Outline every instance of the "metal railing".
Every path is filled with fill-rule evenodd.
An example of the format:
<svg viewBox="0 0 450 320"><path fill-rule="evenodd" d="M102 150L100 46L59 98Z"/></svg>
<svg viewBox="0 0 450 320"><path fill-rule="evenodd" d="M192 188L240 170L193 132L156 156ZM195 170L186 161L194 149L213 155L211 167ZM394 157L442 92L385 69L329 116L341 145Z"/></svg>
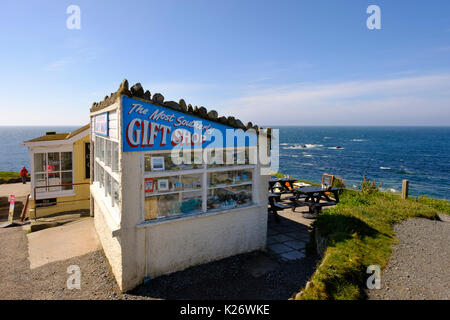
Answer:
<svg viewBox="0 0 450 320"><path fill-rule="evenodd" d="M73 190L73 186L82 185L88 185L91 183L89 182L79 182L81 183L61 184L55 185L35 186L33 191L34 209L34 220L38 219L37 218L37 208L39 207L44 208L49 206L40 206L35 202L39 199L37 199L37 194L36 190L39 189L46 188L48 189L56 187L67 187L72 186L72 190ZM67 203L72 202L83 201L87 201L91 199L89 198L85 198L87 199L81 199L67 200L59 201L55 204ZM38 200L44 200L48 199L57 198L58 196L55 197L41 198Z"/></svg>

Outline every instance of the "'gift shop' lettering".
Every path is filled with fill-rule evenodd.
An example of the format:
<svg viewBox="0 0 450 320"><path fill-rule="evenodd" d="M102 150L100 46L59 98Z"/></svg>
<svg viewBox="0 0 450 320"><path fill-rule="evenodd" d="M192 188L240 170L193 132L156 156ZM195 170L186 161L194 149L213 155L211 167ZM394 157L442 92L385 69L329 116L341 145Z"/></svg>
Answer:
<svg viewBox="0 0 450 320"><path fill-rule="evenodd" d="M171 127L158 123L136 118L131 121L127 126L126 131L126 141L130 147L153 147L156 141L160 141L159 146L164 147L168 142L166 137L170 136L170 143L174 146L179 146L200 145L207 141L207 137L204 135L196 133L192 133L184 129L175 129L172 133ZM160 139L158 139L158 135L160 135Z"/></svg>

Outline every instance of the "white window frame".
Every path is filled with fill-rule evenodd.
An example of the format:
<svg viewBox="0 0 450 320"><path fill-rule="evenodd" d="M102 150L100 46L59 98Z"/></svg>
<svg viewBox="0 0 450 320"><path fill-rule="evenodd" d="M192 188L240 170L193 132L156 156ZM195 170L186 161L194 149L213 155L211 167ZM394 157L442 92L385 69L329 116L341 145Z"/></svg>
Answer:
<svg viewBox="0 0 450 320"><path fill-rule="evenodd" d="M74 183L74 158L73 147L70 145L67 146L61 146L53 148L45 147L35 147L30 150L31 157L30 161L31 169L31 183L32 189L31 200L35 200L51 198L65 197L70 196L74 196L75 194L73 186L72 185L72 189L68 190L38 192L38 189L36 189L36 199L34 199L34 190L36 185L35 176L37 174L48 174L48 171L38 171L40 172L35 171L35 154L43 153L46 154L46 164L48 164L48 153L60 153L60 170L54 172L60 173L60 181L62 177L62 172L72 172L72 183ZM72 156L72 170L61 170L61 152L71 152Z"/></svg>
<svg viewBox="0 0 450 320"><path fill-rule="evenodd" d="M119 140L114 138L101 136L94 133L94 139L92 140L94 144L94 171L93 184L98 190L102 198L103 204L108 208L109 212L113 213L112 215L116 222L120 224L121 210L121 198L119 193L119 198L117 202L114 201L113 192L113 179L118 185L120 191L120 185L119 164L117 164L117 172L113 172L112 167L113 151L113 147L110 148L111 166L107 166L105 162L100 159L99 154L100 150L98 149L97 142L97 138L102 139L102 142L105 146L105 152L106 150L106 140L110 140L111 142L119 144ZM103 183L103 187L101 186L100 181L97 181L97 177L98 171L95 167L95 165L100 166L104 171ZM110 189L110 195L107 194L107 186L106 188L107 174L111 178ZM118 147L118 152L120 152L120 144ZM119 161L119 155L116 160ZM106 159L106 154L103 158Z"/></svg>

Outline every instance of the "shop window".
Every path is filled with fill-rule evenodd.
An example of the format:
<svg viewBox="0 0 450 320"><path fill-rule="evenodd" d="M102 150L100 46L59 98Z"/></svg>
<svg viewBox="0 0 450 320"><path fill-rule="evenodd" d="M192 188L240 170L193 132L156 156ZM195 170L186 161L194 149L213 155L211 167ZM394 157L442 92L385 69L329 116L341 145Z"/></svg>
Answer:
<svg viewBox="0 0 450 320"><path fill-rule="evenodd" d="M252 185L243 185L239 186L214 188L209 189L208 192L207 206L208 210L223 210L230 209L238 207L247 206L252 204Z"/></svg>
<svg viewBox="0 0 450 320"><path fill-rule="evenodd" d="M119 155L119 145L117 142L113 142L112 145L112 171L117 173L118 171L118 165L119 159L118 161Z"/></svg>
<svg viewBox="0 0 450 320"><path fill-rule="evenodd" d="M68 190L73 190L72 182L73 167L72 160L72 152L51 152L47 153L34 153L34 183L35 187L41 187L46 186L46 188L37 188L36 193L51 192L56 192ZM61 186L61 184L71 184L68 186Z"/></svg>
<svg viewBox="0 0 450 320"><path fill-rule="evenodd" d="M220 148L208 150L207 149L206 153L208 168L214 168L226 166L246 165L251 164L250 159L250 152L248 147L243 148L232 148L224 149Z"/></svg>
<svg viewBox="0 0 450 320"><path fill-rule="evenodd" d="M47 171L46 158L46 154L44 153L35 153L34 156L34 171L37 172L45 172Z"/></svg>
<svg viewBox="0 0 450 320"><path fill-rule="evenodd" d="M61 170L63 171L68 170L72 170L72 153L70 152L62 152L61 155Z"/></svg>
<svg viewBox="0 0 450 320"><path fill-rule="evenodd" d="M145 219L149 220L171 216L182 216L188 214L197 214L203 212L203 203L205 203L207 211L217 210L218 211L251 205L253 201L253 168L247 169L238 169L240 165L248 165L248 149L240 149L233 157L234 162L229 164L218 163L211 165L197 165L190 163L178 164L174 163L171 153L153 153L144 155L144 167L146 173L144 179L145 207ZM184 173L183 170L192 170L197 169L196 173ZM207 198L203 199L204 188L206 188ZM208 185L202 185L205 176ZM224 170L224 166L230 166L230 170ZM190 156L194 157L195 153L191 151ZM240 154L243 158L237 161ZM218 152L226 153L223 149ZM173 172L178 170L179 173Z"/></svg>
<svg viewBox="0 0 450 320"><path fill-rule="evenodd" d="M117 175L112 174L118 172L119 145L118 142L103 137L95 136L95 144L94 148L95 152L94 171L94 182L98 183L98 187L103 191L101 191L104 195L106 201L113 207L119 207L119 184L117 180Z"/></svg>
<svg viewBox="0 0 450 320"><path fill-rule="evenodd" d="M40 173L42 174L35 174L34 177L34 183L36 187L42 187L47 186L47 176L48 175ZM47 192L47 188L36 188L36 192L39 193Z"/></svg>
<svg viewBox="0 0 450 320"><path fill-rule="evenodd" d="M95 157L102 162L104 166L109 167L114 172L118 172L118 158L119 150L118 142L108 139L97 136L95 138Z"/></svg>
<svg viewBox="0 0 450 320"><path fill-rule="evenodd" d="M195 152L190 150L184 152L180 150L180 152L170 152L154 154L148 154L144 155L144 163L146 172L153 172L175 170L184 170L201 169L203 166L203 157L201 152Z"/></svg>
<svg viewBox="0 0 450 320"><path fill-rule="evenodd" d="M53 153L48 153L48 171L50 172L59 171L60 169L60 156L59 158L60 153L55 152Z"/></svg>
<svg viewBox="0 0 450 320"><path fill-rule="evenodd" d="M62 172L62 174L61 178L62 184L70 184L70 186L62 186L62 190L71 190L72 188L71 184L73 183L72 176L72 172Z"/></svg>
<svg viewBox="0 0 450 320"><path fill-rule="evenodd" d="M111 177L110 175L106 173L105 176L105 196L110 197L111 197Z"/></svg>
<svg viewBox="0 0 450 320"><path fill-rule="evenodd" d="M112 153L111 155L112 150L111 145L111 141L109 140L105 140L105 164L107 167L111 167L112 157Z"/></svg>
<svg viewBox="0 0 450 320"><path fill-rule="evenodd" d="M207 206L208 210L222 210L236 207L249 205L252 204L252 170L237 170L235 171L211 172L208 177L208 193Z"/></svg>

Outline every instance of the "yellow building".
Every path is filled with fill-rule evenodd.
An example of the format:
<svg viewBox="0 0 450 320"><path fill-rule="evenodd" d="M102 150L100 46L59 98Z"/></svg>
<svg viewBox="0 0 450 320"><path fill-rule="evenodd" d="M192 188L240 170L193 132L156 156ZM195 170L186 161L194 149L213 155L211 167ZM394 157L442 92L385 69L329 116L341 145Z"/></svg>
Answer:
<svg viewBox="0 0 450 320"><path fill-rule="evenodd" d="M46 216L57 213L78 210L89 210L90 206L90 193L89 189L90 177L90 125L88 124L70 133L64 133L48 132L43 136L30 140L24 142L24 145L29 148L31 169L30 171L31 181L30 200L28 213L28 217L32 219Z"/></svg>

